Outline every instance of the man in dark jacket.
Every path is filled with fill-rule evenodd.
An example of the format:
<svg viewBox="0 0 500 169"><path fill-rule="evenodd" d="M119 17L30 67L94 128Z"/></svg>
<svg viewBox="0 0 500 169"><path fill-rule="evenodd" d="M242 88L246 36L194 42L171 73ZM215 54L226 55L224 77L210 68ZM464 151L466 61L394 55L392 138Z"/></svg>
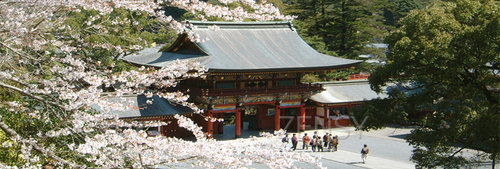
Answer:
<svg viewBox="0 0 500 169"><path fill-rule="evenodd" d="M330 141L330 138L328 133L326 133L323 137L323 143L324 143L323 147L326 148L327 148Z"/></svg>
<svg viewBox="0 0 500 169"><path fill-rule="evenodd" d="M298 138L297 140L296 134L293 134L292 139L292 148L295 152L298 142Z"/></svg>
<svg viewBox="0 0 500 169"><path fill-rule="evenodd" d="M369 149L367 145L365 143L364 146L361 151L361 155L363 163L366 163L367 156L369 152Z"/></svg>

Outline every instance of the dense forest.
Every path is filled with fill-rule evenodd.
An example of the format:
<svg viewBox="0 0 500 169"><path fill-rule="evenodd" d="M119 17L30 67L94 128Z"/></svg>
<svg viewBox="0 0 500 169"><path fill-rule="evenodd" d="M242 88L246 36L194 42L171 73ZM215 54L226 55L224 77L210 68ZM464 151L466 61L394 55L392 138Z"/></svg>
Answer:
<svg viewBox="0 0 500 169"><path fill-rule="evenodd" d="M396 29L400 26L398 21L409 13L411 10L423 8L430 1L408 0L310 0L290 0L284 2L285 13L297 16L294 24L303 38L311 45L318 50L322 52L343 57L355 59L361 54L369 54L374 53L380 55L384 55L379 52L373 50L368 44L375 43L383 43L385 37L392 31Z"/></svg>
<svg viewBox="0 0 500 169"><path fill-rule="evenodd" d="M387 35L400 27L399 20L407 15L411 10L420 9L429 4L431 0L288 0L283 2L282 8L285 13L293 15L298 17L294 21L294 25L305 41L317 50L323 53L336 56L353 59L361 59L366 60L370 59L376 63L365 63L354 69L343 70L305 76L303 80L307 82L319 81L321 80L326 81L342 79L346 80L350 74L363 72L370 73L376 67L387 60L385 55L387 47L380 47L376 44L383 44L384 40ZM361 58L360 55L364 55L368 57Z"/></svg>

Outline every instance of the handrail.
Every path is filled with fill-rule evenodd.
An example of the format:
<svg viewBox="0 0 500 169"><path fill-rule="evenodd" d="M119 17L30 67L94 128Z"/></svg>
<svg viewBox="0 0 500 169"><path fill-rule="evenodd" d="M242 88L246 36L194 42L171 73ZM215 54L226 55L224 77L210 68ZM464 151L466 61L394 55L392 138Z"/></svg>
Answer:
<svg viewBox="0 0 500 169"><path fill-rule="evenodd" d="M190 88L190 94L192 95L207 96L232 96L237 95L260 94L273 94L277 93L294 92L305 92L323 90L321 84L304 84L300 85L283 87L265 88L243 89L210 89L194 88Z"/></svg>

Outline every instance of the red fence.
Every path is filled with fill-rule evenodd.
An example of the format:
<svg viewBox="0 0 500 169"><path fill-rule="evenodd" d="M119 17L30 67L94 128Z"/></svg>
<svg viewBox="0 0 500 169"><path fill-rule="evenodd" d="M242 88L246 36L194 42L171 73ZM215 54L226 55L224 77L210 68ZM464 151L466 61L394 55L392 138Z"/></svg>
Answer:
<svg viewBox="0 0 500 169"><path fill-rule="evenodd" d="M363 74L359 73L361 74L352 74L350 75L348 80L355 80L368 79L370 75L368 74Z"/></svg>

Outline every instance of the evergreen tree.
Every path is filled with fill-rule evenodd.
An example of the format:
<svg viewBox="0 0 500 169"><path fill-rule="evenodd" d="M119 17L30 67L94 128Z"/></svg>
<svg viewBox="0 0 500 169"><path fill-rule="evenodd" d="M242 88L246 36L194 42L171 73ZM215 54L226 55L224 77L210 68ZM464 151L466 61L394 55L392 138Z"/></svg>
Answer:
<svg viewBox="0 0 500 169"><path fill-rule="evenodd" d="M396 0L394 1L386 4L385 8L383 9L383 13L385 20L384 24L393 26L398 27L401 25L397 23L399 20L408 14L411 10L424 8L422 2L418 2L415 0Z"/></svg>
<svg viewBox="0 0 500 169"><path fill-rule="evenodd" d="M382 86L390 82L405 84L407 89L402 92L393 92L389 101L381 106L372 102L369 106L354 112L355 116L361 119L368 115L373 123L366 124L364 129L379 128L389 123L400 122L413 112L429 112L417 123L418 127L407 138L408 142L415 147L412 158L417 164L417 168L430 168L441 167L448 168L473 167L486 160L491 161L494 169L500 150L499 142L500 138L500 95L499 90L500 82L499 73L500 47L500 20L499 9L494 1L459 0L455 2L438 2L425 9L412 12L400 22L402 24L401 31L393 32L386 40L389 45L388 64L382 67L377 68L370 78L370 83L375 90L380 91ZM472 157L462 156L461 153L468 150L478 150L479 155Z"/></svg>

